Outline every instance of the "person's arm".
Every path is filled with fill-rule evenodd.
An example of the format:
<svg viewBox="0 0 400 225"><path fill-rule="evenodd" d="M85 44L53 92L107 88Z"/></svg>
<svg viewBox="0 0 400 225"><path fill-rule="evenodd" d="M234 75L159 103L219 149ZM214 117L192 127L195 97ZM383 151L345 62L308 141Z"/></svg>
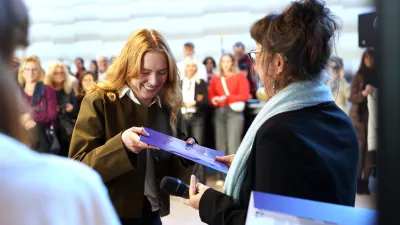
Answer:
<svg viewBox="0 0 400 225"><path fill-rule="evenodd" d="M231 198L227 195L211 188L208 188L204 193L200 200L199 209L199 214L202 222L211 225L244 225L246 220L248 206L243 205L235 204Z"/></svg>
<svg viewBox="0 0 400 225"><path fill-rule="evenodd" d="M200 84L198 86L199 90L199 94L202 98L201 99L197 99L198 96L195 96L196 100L196 104L195 106L200 108L203 107L207 106L209 103L208 98L208 94L207 85L205 81L204 80L200 80Z"/></svg>
<svg viewBox="0 0 400 225"><path fill-rule="evenodd" d="M217 94L215 89L216 87L216 79L220 79L217 77L213 77L210 82L210 84L208 90L208 98L213 107L219 106L212 103L214 102L212 101L214 97L217 97Z"/></svg>
<svg viewBox="0 0 400 225"><path fill-rule="evenodd" d="M135 168L133 167L132 162L137 161L137 154L129 154L125 148L121 137L122 133L121 132L109 140L105 140L105 130L104 123L105 119L104 108L104 102L99 96L99 94L95 92L85 96L82 102L80 112L78 116L72 136L69 153L69 157L75 159L84 163L96 170L101 176L104 182L107 182Z"/></svg>
<svg viewBox="0 0 400 225"><path fill-rule="evenodd" d="M366 97L362 94L363 90L363 81L361 76L357 74L353 79L351 85L350 101L354 104L359 104L365 101L366 101Z"/></svg>
<svg viewBox="0 0 400 225"><path fill-rule="evenodd" d="M73 111L67 114L72 118L75 119L77 116L78 111L78 107L76 97L74 91L72 90L69 95L69 102L73 107Z"/></svg>
<svg viewBox="0 0 400 225"><path fill-rule="evenodd" d="M228 104L234 103L235 102L246 101L249 99L250 95L250 86L247 77L246 77L241 73L237 75L239 80L238 85L239 83L239 90L237 94L235 93L231 93L229 94L231 95L227 96L227 100ZM229 91L229 86L228 89ZM228 83L227 84L228 86Z"/></svg>
<svg viewBox="0 0 400 225"><path fill-rule="evenodd" d="M253 170L254 174L249 174L250 179L255 180L245 181L254 184L253 190L256 191L281 195L301 197L302 189L308 189L312 182L307 183L307 179L312 179L314 176L317 181L319 172L311 165L307 165L304 160L310 159L311 163L315 159L312 154L301 151L301 143L289 144L283 142L282 137L297 142L296 139L291 132L276 123L272 125L270 123L262 126L266 129L260 128L254 141L254 146L247 163L253 163L255 168ZM199 212L201 220L207 224L245 224L247 213L248 205L243 205L235 204L229 196L209 188L204 194L200 201ZM299 148L294 149L289 146L299 146Z"/></svg>

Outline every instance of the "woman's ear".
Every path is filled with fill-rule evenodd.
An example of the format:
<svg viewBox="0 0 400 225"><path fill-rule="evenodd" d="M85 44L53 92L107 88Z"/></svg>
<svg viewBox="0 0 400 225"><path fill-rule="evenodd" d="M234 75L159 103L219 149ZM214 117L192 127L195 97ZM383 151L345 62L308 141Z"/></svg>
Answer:
<svg viewBox="0 0 400 225"><path fill-rule="evenodd" d="M283 69L284 69L285 62L284 58L282 54L276 54L275 61L276 69L278 74L279 74L283 73Z"/></svg>

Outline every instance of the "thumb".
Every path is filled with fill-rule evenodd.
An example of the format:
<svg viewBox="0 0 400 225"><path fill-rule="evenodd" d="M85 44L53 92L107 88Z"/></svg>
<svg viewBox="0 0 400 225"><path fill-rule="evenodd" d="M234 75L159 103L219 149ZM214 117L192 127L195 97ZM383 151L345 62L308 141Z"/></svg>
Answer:
<svg viewBox="0 0 400 225"><path fill-rule="evenodd" d="M196 195L196 177L193 175L191 175L190 184L189 196Z"/></svg>
<svg viewBox="0 0 400 225"><path fill-rule="evenodd" d="M219 157L221 156L216 156L216 160L220 162L229 162L229 158L227 156L223 156Z"/></svg>

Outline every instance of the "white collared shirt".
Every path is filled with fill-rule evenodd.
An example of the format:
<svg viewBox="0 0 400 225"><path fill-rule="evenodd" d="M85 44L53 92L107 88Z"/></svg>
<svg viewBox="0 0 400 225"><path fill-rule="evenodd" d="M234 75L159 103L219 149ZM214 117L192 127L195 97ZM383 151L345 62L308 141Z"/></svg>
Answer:
<svg viewBox="0 0 400 225"><path fill-rule="evenodd" d="M135 96L133 91L126 85L120 90L119 94L119 98L121 98L126 95L135 103L139 105L141 105L141 104L137 98ZM159 96L157 95L153 101L148 107L152 106L156 101L161 109L162 107L161 100Z"/></svg>
<svg viewBox="0 0 400 225"><path fill-rule="evenodd" d="M195 89L197 78L197 76L194 76L190 79L185 76L183 79L182 83L182 87L183 103L189 103L196 104L195 97ZM189 113L194 113L196 112L196 108L189 108L183 107L181 110L182 114Z"/></svg>
<svg viewBox="0 0 400 225"><path fill-rule="evenodd" d="M107 75L107 72L102 72L104 73L98 72L98 82L101 82L105 80Z"/></svg>

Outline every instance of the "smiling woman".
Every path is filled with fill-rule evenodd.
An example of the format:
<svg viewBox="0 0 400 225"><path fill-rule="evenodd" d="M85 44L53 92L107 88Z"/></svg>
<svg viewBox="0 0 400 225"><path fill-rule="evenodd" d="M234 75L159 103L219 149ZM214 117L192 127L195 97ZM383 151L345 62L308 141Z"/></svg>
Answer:
<svg viewBox="0 0 400 225"><path fill-rule="evenodd" d="M144 126L188 141L192 138L187 138L180 113L182 98L181 90L178 86L179 79L175 60L164 38L155 30L142 29L137 31L128 39L119 56L112 63L107 72L107 78L90 89L82 101L81 107L72 137L69 156L85 163L97 171L102 177L109 191L111 198L123 224L161 224L160 216L169 215L169 196L159 190L159 181L166 175L188 180L193 163L181 158L163 151L159 151L140 141L140 135L149 136L141 126Z"/></svg>

